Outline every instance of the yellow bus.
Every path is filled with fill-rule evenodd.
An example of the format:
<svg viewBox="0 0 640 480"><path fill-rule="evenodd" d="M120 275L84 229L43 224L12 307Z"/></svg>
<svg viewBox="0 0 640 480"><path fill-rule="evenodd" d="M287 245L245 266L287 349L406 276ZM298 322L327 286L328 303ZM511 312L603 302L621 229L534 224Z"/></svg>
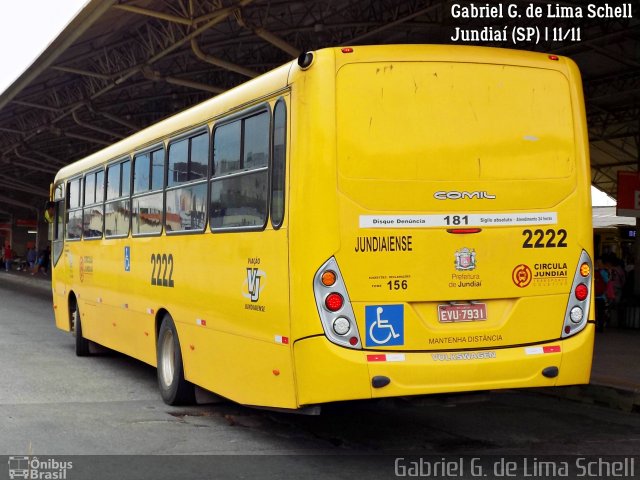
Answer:
<svg viewBox="0 0 640 480"><path fill-rule="evenodd" d="M314 411L325 402L493 389L577 384L589 381L594 331L592 296L592 239L587 131L579 71L571 60L553 55L476 47L403 45L332 48L306 53L296 60L139 132L60 171L53 182L53 300L57 327L75 333L76 354L88 355L92 341L157 367L163 401L176 405L194 400L194 385L245 405Z"/></svg>

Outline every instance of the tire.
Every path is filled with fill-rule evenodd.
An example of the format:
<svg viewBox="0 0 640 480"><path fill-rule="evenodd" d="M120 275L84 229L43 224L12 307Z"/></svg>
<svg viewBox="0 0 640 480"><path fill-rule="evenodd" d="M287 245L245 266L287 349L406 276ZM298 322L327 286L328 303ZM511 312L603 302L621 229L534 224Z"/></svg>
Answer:
<svg viewBox="0 0 640 480"><path fill-rule="evenodd" d="M79 357L90 356L90 341L83 337L81 319L79 306L76 303L75 307L72 313L72 320L74 328L75 338L75 347L76 355Z"/></svg>
<svg viewBox="0 0 640 480"><path fill-rule="evenodd" d="M164 402L169 405L188 405L195 403L195 392L194 385L185 380L180 344L175 326L171 316L167 314L164 317L159 331L157 345L157 375L160 392Z"/></svg>

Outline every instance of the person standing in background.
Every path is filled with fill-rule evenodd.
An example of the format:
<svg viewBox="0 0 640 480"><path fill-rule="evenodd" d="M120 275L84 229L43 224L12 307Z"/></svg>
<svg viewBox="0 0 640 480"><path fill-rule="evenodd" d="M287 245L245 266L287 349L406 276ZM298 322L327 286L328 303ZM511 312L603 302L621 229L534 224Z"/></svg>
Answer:
<svg viewBox="0 0 640 480"><path fill-rule="evenodd" d="M41 251L38 257L36 264L36 268L32 274L37 273L43 273L45 276L48 272L50 261L50 255L51 249L48 244L47 247Z"/></svg>
<svg viewBox="0 0 640 480"><path fill-rule="evenodd" d="M596 331L603 332L605 326L608 322L608 314L607 307L609 300L607 296L607 289L609 281L609 272L604 266L602 259L599 256L595 261L594 279L595 301Z"/></svg>
<svg viewBox="0 0 640 480"><path fill-rule="evenodd" d="M7 273L11 269L11 265L13 257L11 247L9 241L5 241L4 254L5 270Z"/></svg>
<svg viewBox="0 0 640 480"><path fill-rule="evenodd" d="M28 264L28 268L31 272L34 269L37 258L37 253L34 247L30 247L27 252L26 259Z"/></svg>

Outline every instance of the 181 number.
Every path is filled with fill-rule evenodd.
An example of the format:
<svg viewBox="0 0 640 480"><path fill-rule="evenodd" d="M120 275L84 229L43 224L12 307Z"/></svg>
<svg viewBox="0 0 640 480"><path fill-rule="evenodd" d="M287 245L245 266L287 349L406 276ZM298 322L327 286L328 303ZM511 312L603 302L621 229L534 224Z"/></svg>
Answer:
<svg viewBox="0 0 640 480"><path fill-rule="evenodd" d="M468 216L466 215L462 216L456 215L450 216L448 215L443 218L447 226L448 225L468 225Z"/></svg>

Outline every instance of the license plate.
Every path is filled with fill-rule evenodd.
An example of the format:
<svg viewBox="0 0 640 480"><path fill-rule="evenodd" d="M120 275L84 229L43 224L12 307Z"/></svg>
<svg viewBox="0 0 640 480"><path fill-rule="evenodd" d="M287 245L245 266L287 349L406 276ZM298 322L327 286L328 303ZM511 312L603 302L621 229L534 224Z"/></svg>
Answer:
<svg viewBox="0 0 640 480"><path fill-rule="evenodd" d="M473 303L471 304L460 304L438 305L438 320L442 323L482 321L487 319L486 303Z"/></svg>

